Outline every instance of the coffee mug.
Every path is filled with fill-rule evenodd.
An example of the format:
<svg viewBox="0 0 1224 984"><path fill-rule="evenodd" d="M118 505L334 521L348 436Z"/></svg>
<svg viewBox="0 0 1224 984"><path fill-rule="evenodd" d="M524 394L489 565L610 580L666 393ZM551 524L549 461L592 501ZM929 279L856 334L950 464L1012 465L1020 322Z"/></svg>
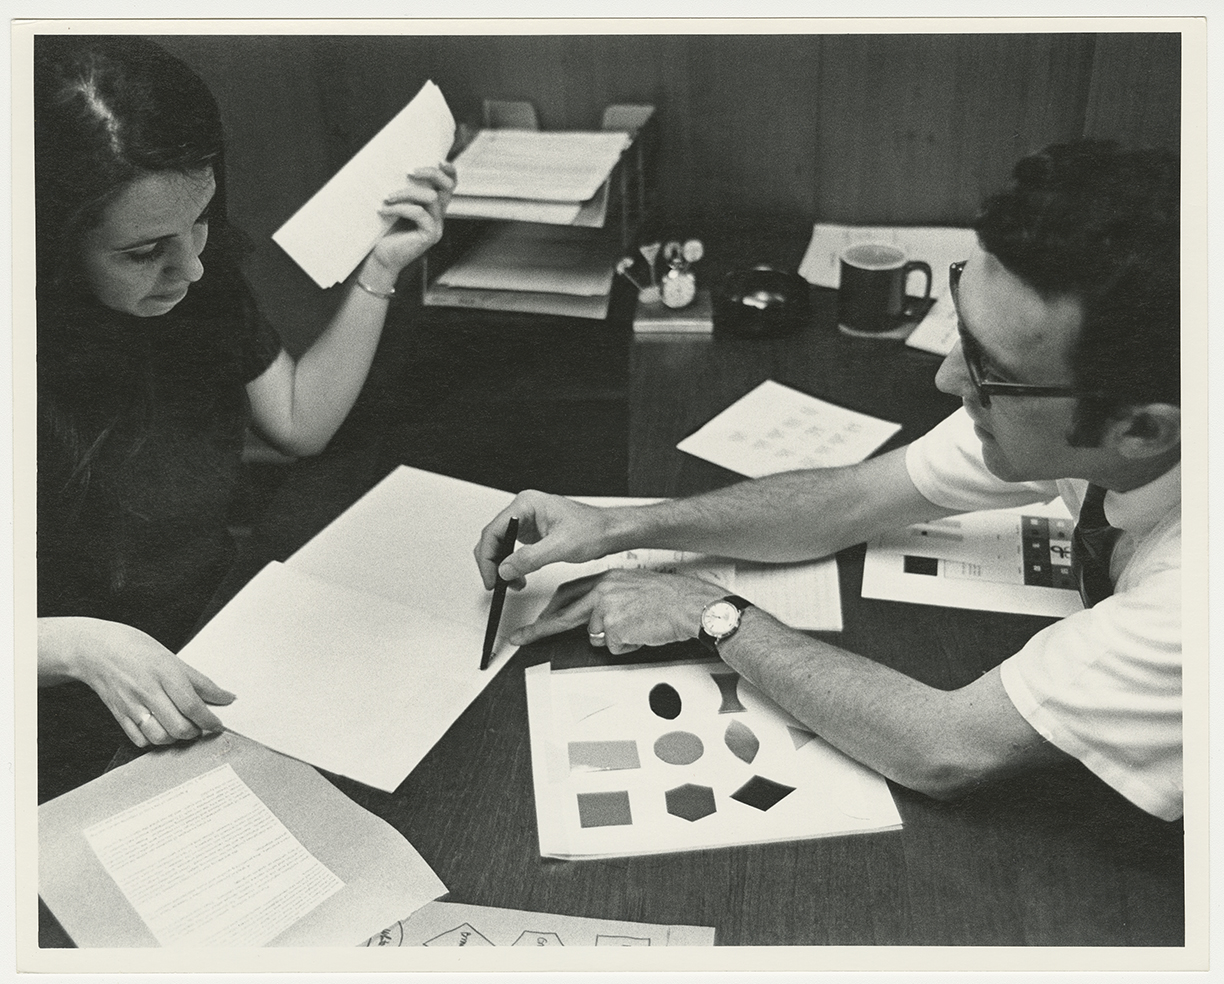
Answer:
<svg viewBox="0 0 1224 984"><path fill-rule="evenodd" d="M932 273L928 262L910 261L902 248L891 244L875 243L859 243L845 249L840 256L839 323L853 331L882 333L898 327L907 311L906 289L910 272L918 271L925 276L925 286L922 294L914 300L923 300L931 297Z"/></svg>

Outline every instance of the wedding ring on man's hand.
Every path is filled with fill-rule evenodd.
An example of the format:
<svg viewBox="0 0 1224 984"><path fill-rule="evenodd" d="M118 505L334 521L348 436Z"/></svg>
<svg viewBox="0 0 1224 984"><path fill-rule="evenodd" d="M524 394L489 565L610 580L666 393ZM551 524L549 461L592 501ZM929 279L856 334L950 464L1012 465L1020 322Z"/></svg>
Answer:
<svg viewBox="0 0 1224 984"><path fill-rule="evenodd" d="M606 645L606 633L602 631L594 633L589 633L589 640L591 645L597 647Z"/></svg>

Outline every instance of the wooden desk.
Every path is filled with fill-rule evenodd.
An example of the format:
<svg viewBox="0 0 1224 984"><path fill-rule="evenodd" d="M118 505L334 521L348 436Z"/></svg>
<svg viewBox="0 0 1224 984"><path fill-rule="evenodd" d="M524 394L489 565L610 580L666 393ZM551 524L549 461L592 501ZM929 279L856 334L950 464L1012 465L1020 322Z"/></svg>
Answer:
<svg viewBox="0 0 1224 984"><path fill-rule="evenodd" d="M449 887L454 901L617 919L714 925L721 945L1181 945L1184 922L1181 824L1163 824L1132 807L1077 764L1046 770L980 790L957 803L943 804L893 786L905 828L899 832L609 861L557 862L538 857L522 668L587 648L586 639L567 635L523 649L392 796L337 777L336 786L404 833ZM532 485L556 491L596 494L678 494L714 487L736 476L675 451L674 442L766 377L905 424L896 444L916 437L956 405L932 389L937 360L892 343L848 339L835 332L832 294L814 290L814 317L802 334L778 341L634 341L623 296L607 324L427 311L412 329L390 331L363 400L326 454L294 466L214 605L214 611L269 559L284 559L399 462L509 489ZM862 600L862 547L839 555L846 630L830 639L944 689L965 684L1010 654L1049 620ZM57 945L57 926L46 918L42 945Z"/></svg>

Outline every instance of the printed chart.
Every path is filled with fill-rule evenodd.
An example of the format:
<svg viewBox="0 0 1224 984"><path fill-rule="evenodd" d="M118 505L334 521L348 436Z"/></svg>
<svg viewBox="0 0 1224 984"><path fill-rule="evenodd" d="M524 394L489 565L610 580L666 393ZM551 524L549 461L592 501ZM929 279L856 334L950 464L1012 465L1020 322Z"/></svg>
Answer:
<svg viewBox="0 0 1224 984"><path fill-rule="evenodd" d="M547 663L526 670L532 759L541 855L566 859L630 856L900 828L900 818L883 778L842 754L790 717L719 660L552 671Z"/></svg>
<svg viewBox="0 0 1224 984"><path fill-rule="evenodd" d="M869 543L865 561L862 595L867 597L971 609L1056 616L1065 616L1083 608L1071 573L1070 558L1071 537L1074 524L1061 500L1052 503L963 514L912 526L884 535Z"/></svg>

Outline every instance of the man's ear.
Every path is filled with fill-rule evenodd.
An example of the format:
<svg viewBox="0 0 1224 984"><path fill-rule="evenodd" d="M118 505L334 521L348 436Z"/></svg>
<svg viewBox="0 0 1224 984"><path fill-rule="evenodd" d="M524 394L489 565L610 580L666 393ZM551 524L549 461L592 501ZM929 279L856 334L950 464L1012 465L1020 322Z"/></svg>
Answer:
<svg viewBox="0 0 1224 984"><path fill-rule="evenodd" d="M1180 406L1163 403L1152 403L1130 407L1117 417L1109 427L1110 439L1119 454L1128 459L1137 460L1158 456L1176 448L1180 443Z"/></svg>

